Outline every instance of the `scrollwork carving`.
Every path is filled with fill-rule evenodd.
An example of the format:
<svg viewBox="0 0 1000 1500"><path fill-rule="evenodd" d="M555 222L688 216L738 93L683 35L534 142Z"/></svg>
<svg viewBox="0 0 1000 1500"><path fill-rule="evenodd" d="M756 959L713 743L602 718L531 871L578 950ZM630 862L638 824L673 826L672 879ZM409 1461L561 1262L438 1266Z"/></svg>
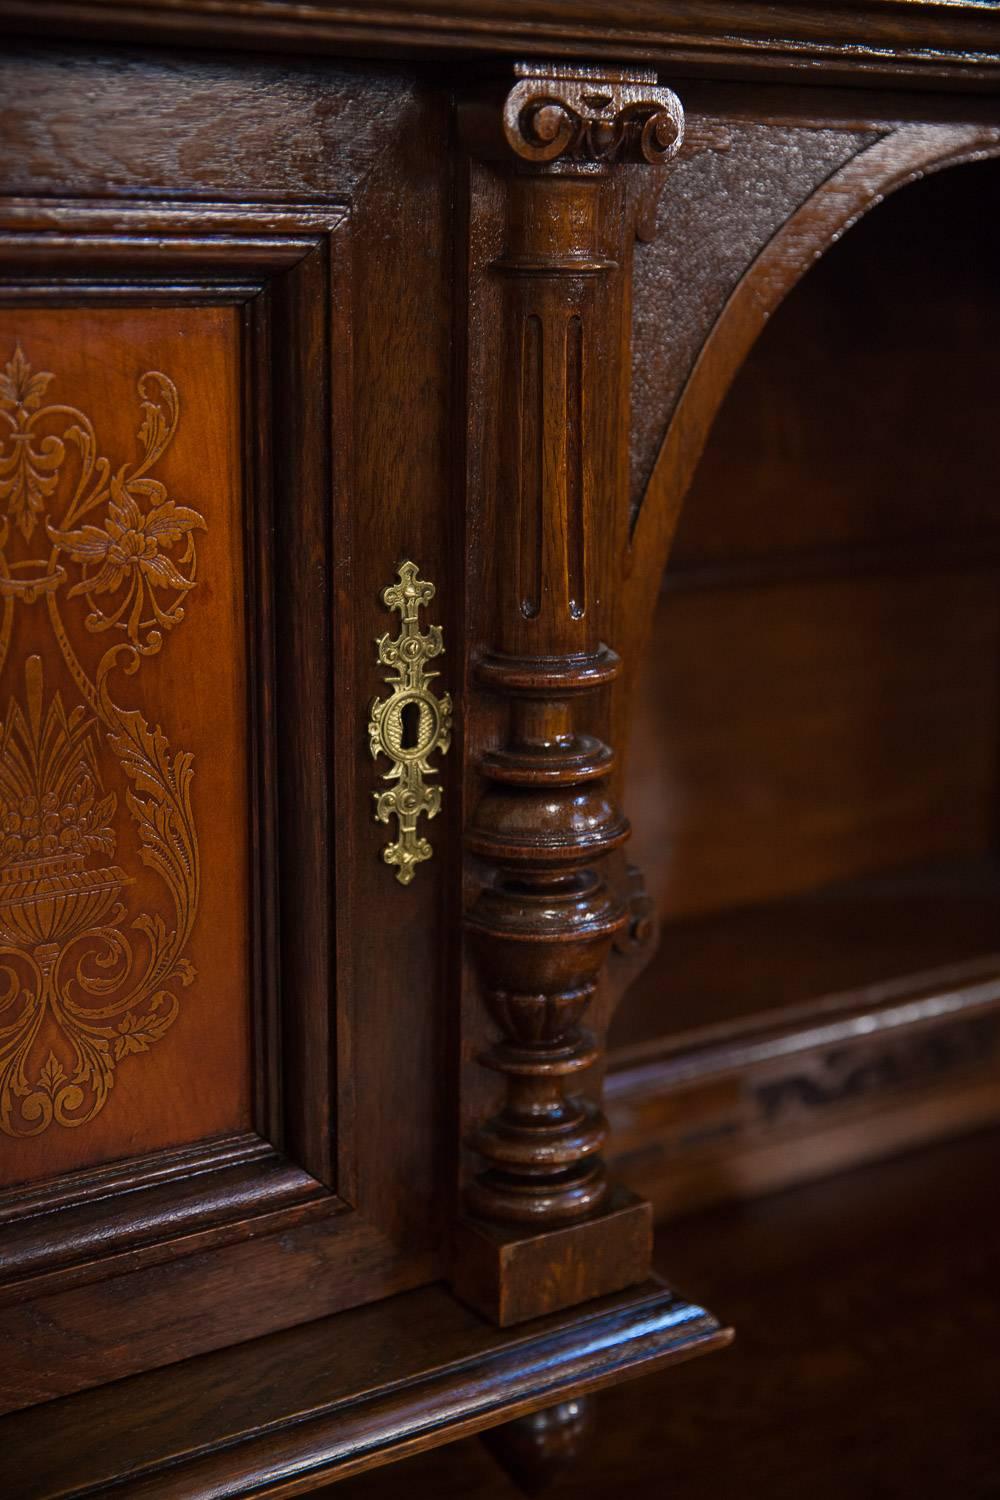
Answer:
<svg viewBox="0 0 1000 1500"><path fill-rule="evenodd" d="M621 71L581 68L537 68L530 65L518 65L519 80L509 92L503 106L503 130L508 146L523 161L546 165L559 159L583 162L635 161L664 165L680 149L684 134L684 118L680 101L673 91L657 84L655 71Z"/></svg>
<svg viewBox="0 0 1000 1500"><path fill-rule="evenodd" d="M11 1136L37 1135L53 1124L80 1127L103 1109L123 1058L150 1050L180 1013L176 990L196 977L186 950L198 907L201 867L191 799L193 760L189 752L172 752L161 728L151 729L138 709L121 707L114 681L136 673L184 616L183 601L195 584L195 531L206 529L202 515L171 500L150 471L172 441L180 415L177 391L167 376L151 370L139 378L141 458L114 470L101 454L91 418L73 406L43 403L54 374L34 373L19 343L0 377L0 416L8 429L0 446L0 601L0 669L7 661L16 609L44 603L49 625L80 702L68 709L59 690L47 694L42 658L31 653L23 663L24 696L11 695L0 731L0 1130ZM129 914L124 894L136 880L114 862L119 834L119 795L104 784L112 768L121 778L124 805L136 828L142 863L158 875L174 909L170 924L157 911ZM90 634L116 633L91 674L73 645L60 608L60 595L90 605L83 624ZM17 556L41 527L51 544L47 556Z"/></svg>

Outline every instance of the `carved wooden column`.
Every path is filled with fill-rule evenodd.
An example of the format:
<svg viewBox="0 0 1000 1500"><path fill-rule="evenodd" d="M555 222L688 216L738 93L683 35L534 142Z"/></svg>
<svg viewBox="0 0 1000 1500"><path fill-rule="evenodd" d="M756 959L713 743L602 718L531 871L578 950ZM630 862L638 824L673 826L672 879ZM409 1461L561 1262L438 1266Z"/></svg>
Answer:
<svg viewBox="0 0 1000 1500"><path fill-rule="evenodd" d="M483 1164L465 1193L468 1215L456 1245L455 1285L460 1294L502 1322L514 1322L640 1281L648 1269L650 1230L647 1205L610 1190L601 1154L607 1125L597 1105L577 1093L573 1083L598 1061L598 1045L584 1023L611 945L629 920L625 907L604 881L600 862L628 838L628 823L608 791L614 753L594 732L595 704L619 671L618 657L599 637L599 608L617 561L627 447L627 339L623 339L625 221L619 169L625 162L661 166L680 146L683 118L677 98L646 72L518 66L517 81L502 100L469 103L462 118L473 157L490 161L489 183L470 197L470 245L490 233L490 201L498 250L486 262L478 308L472 291L470 318L470 401L488 408L471 427L470 473L484 494L482 552L493 552L485 582L493 624L476 667L478 682L507 707L499 743L479 760L484 789L467 831L467 847L486 865L486 881L467 918L486 1002L500 1037L480 1061L503 1079L504 1101L470 1139ZM496 348L496 370L474 370L488 348ZM496 312L499 329L475 326Z"/></svg>

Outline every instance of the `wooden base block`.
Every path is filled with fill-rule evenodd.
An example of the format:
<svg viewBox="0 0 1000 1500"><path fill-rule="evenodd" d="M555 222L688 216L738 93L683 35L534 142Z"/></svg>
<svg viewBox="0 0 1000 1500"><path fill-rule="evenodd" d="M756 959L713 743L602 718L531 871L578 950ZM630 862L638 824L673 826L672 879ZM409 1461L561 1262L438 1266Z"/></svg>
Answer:
<svg viewBox="0 0 1000 1500"><path fill-rule="evenodd" d="M649 1203L622 1189L613 1189L606 1208L594 1218L545 1231L466 1220L459 1226L454 1240L452 1286L456 1296L503 1328L538 1317L638 1284L649 1275L652 1247L652 1212Z"/></svg>

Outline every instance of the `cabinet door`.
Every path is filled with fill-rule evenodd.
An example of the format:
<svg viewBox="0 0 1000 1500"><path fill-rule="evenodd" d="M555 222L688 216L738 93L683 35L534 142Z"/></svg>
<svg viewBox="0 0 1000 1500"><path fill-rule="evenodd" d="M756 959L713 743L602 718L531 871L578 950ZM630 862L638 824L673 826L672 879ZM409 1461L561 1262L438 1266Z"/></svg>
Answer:
<svg viewBox="0 0 1000 1500"><path fill-rule="evenodd" d="M381 775L368 754L368 703L384 684L373 642L392 625L380 595L408 553L441 584L447 347L444 268L433 206L444 179L443 106L327 70L288 77L264 66L136 64L128 70L68 55L24 58L11 89L13 141L0 200L0 1333L6 1349L2 1406L16 1407L336 1310L437 1275L444 1168L437 1150L444 1037L440 910L448 840L406 889L381 858L388 835L371 817ZM205 144L210 96L257 129L256 147L234 168ZM118 91L119 124L73 140L67 121L99 91ZM333 112L342 149L303 166L303 135ZM132 180L81 195L110 141ZM410 141L407 165L361 125L374 108ZM410 179L414 156L438 160L437 176ZM124 122L141 108L151 125L134 139ZM216 89L191 106L208 73Z"/></svg>

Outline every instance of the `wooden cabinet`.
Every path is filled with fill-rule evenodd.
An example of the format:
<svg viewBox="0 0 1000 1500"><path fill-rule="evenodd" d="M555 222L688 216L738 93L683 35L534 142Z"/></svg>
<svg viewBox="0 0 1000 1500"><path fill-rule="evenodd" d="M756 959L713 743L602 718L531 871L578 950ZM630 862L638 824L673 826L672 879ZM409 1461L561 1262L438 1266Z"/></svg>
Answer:
<svg viewBox="0 0 1000 1500"><path fill-rule="evenodd" d="M497 1428L495 1447L519 1473L570 1448L586 1392L725 1344L728 1330L650 1275L651 1203L669 1207L673 1181L633 1170L627 1046L660 1044L653 910L685 832L662 824L663 757L722 787L744 745L724 725L746 708L727 639L767 641L767 611L703 604L665 616L657 600L681 504L729 383L782 298L856 219L914 176L1000 153L1000 23L980 6L796 6L777 27L771 7L529 6L243 8L238 19L196 1L148 6L2 2L9 44L0 62L0 1392L0 1489L27 1497L292 1495L462 1433ZM715 792L694 836L685 916L778 891L716 835L730 818ZM926 801L960 792L970 831L990 794L980 739L963 758L910 763L920 842ZM935 661L980 649L986 611L967 590L912 607ZM728 710L704 733L697 722L698 666L714 656ZM657 672L686 645L686 719ZM602 1094L615 1012L609 1097L619 1136L609 1148ZM758 533L745 508L722 508L741 546ZM657 1108L686 1108L659 1077ZM874 638L885 592L869 588ZM769 518L780 538L787 494Z"/></svg>

